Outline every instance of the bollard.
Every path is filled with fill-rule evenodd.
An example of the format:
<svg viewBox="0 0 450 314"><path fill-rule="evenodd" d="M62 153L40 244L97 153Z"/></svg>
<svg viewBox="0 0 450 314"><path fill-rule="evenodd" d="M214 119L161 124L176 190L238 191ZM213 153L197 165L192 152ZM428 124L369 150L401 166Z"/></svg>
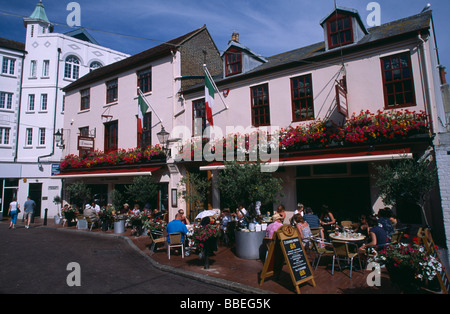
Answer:
<svg viewBox="0 0 450 314"><path fill-rule="evenodd" d="M47 218L48 208L45 208L44 213L44 219L43 224L44 226L47 225Z"/></svg>

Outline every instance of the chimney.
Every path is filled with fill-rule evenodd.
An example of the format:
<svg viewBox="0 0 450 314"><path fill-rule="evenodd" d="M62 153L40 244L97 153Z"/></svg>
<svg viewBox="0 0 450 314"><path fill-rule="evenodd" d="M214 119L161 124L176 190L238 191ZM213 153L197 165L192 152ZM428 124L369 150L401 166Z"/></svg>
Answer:
<svg viewBox="0 0 450 314"><path fill-rule="evenodd" d="M239 40L239 33L235 32L233 32L232 35L232 41L237 42L238 44Z"/></svg>

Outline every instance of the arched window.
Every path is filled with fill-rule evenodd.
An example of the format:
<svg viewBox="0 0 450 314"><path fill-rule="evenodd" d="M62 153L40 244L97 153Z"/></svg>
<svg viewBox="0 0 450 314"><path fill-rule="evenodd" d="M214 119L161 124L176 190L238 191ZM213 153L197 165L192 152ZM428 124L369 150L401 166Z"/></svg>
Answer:
<svg viewBox="0 0 450 314"><path fill-rule="evenodd" d="M100 62L96 61L92 61L94 62L91 62L90 67L90 72L94 70L103 66Z"/></svg>
<svg viewBox="0 0 450 314"><path fill-rule="evenodd" d="M74 79L78 79L79 77L80 60L75 56L71 55L66 58L65 63L65 69L64 76L65 78Z"/></svg>

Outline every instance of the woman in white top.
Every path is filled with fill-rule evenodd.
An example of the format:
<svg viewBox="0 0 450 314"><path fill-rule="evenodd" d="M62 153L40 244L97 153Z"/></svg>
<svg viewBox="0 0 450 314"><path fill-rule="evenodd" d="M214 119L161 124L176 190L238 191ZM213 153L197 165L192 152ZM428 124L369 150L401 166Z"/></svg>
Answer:
<svg viewBox="0 0 450 314"><path fill-rule="evenodd" d="M18 210L20 206L18 202L17 201L16 197L14 197L12 202L11 202L9 206L8 215L10 215L11 219L9 229L13 228L14 229L15 229L15 225L17 221L18 211Z"/></svg>

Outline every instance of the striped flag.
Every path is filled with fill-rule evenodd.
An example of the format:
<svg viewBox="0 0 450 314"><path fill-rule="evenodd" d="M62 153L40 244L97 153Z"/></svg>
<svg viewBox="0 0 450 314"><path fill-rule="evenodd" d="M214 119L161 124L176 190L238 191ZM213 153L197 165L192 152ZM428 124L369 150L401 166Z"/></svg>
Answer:
<svg viewBox="0 0 450 314"><path fill-rule="evenodd" d="M214 98L215 90L213 86L213 84L208 76L209 75L205 75L205 100L206 118L210 125L213 126L213 123L212 108L214 104Z"/></svg>
<svg viewBox="0 0 450 314"><path fill-rule="evenodd" d="M147 104L143 97L142 97L140 92L139 91L138 102L138 133L142 135L143 131L144 116L149 106Z"/></svg>

